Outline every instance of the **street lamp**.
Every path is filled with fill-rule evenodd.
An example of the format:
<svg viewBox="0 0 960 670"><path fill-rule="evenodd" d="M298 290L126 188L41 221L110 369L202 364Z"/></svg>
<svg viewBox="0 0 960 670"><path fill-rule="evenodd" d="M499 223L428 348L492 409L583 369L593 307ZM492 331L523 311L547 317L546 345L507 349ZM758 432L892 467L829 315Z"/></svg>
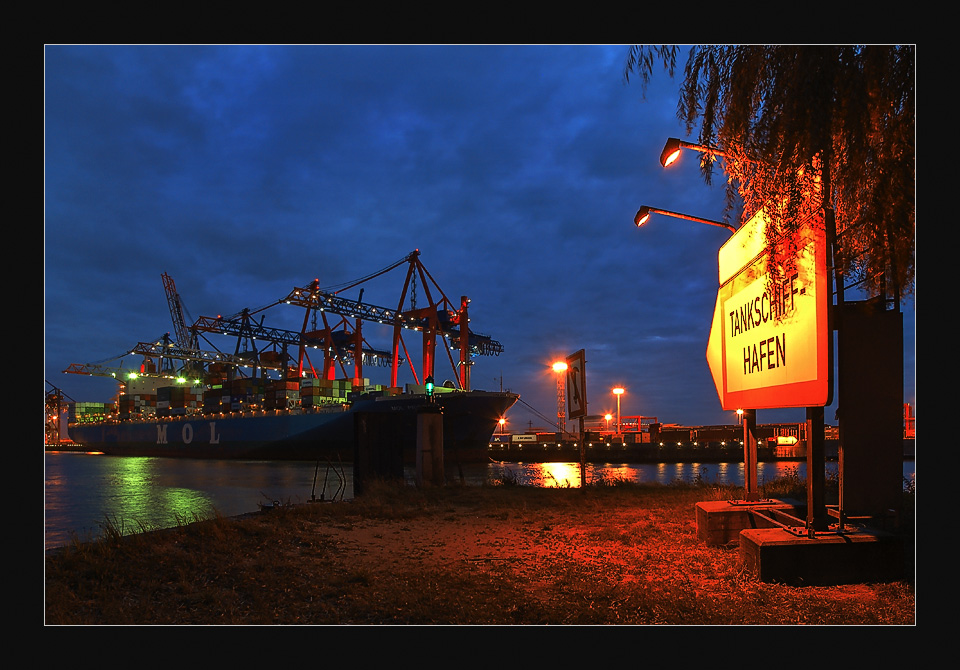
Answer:
<svg viewBox="0 0 960 670"><path fill-rule="evenodd" d="M565 395L564 391L565 383L565 374L568 367L566 362L560 361L554 363L552 367L553 371L557 373L557 421L558 429L562 436L565 431Z"/></svg>
<svg viewBox="0 0 960 670"><path fill-rule="evenodd" d="M823 443L823 407L812 408L807 407L808 451L808 529L822 529L826 527L826 517L821 484L824 470ZM713 147L694 144L674 138L668 138L660 156L660 163L665 169L678 159L682 149L692 149L710 156L728 157L726 152ZM823 212L829 253L835 253L836 239L836 228L833 209L829 204L832 191L828 171L823 177L823 188L827 196L823 201ZM751 455L756 459L755 436L754 432L756 411L737 409L737 413L744 427L745 466ZM842 280L835 268L837 291L837 308L843 304L843 289ZM642 207L635 218L635 224L640 227L648 216ZM755 481L752 489L747 478L747 500L756 499ZM831 311L828 316L828 329L832 332L835 328ZM833 349L831 344L829 356L833 358ZM833 369L832 360L828 368ZM843 503L841 499L841 520ZM712 223L703 219L703 223Z"/></svg>
<svg viewBox="0 0 960 670"><path fill-rule="evenodd" d="M639 209L633 221L637 227L644 225L649 219L651 213L657 213L675 217L692 221L725 228L732 232L736 232L737 228L730 224L679 213L643 205Z"/></svg>
<svg viewBox="0 0 960 670"><path fill-rule="evenodd" d="M743 434L746 500L757 500L756 471L756 441L755 428L756 414L755 410L737 409L737 416L743 428ZM711 147L690 143L674 138L668 138L660 156L660 163L665 169L678 159L683 149L692 149L710 156L727 156L724 151ZM635 217L634 222L638 227L644 224L648 220L650 212L656 212L711 225L724 227L732 232L736 232L736 228L732 225L691 216L673 213L642 206Z"/></svg>
<svg viewBox="0 0 960 670"><path fill-rule="evenodd" d="M662 151L660 157L661 165L665 168L669 166L677 160L681 153L682 149L687 148L699 151L709 155L722 156L726 155L722 150L691 143L675 138L668 138Z"/></svg>
<svg viewBox="0 0 960 670"><path fill-rule="evenodd" d="M609 423L612 417L611 413L606 413L604 417L604 418L606 422L606 432L610 433L609 432Z"/></svg>
<svg viewBox="0 0 960 670"><path fill-rule="evenodd" d="M617 435L619 436L621 432L621 412L620 401L621 397L625 390L621 387L616 387L611 390L615 395L617 399L617 421L616 425L617 431Z"/></svg>

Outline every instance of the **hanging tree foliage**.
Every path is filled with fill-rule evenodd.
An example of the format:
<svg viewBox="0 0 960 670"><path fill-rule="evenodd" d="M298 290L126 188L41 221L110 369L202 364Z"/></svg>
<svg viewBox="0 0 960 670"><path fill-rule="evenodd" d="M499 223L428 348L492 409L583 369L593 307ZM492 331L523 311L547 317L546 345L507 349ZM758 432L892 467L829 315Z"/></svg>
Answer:
<svg viewBox="0 0 960 670"><path fill-rule="evenodd" d="M829 185L827 196L834 215L837 238L835 263L845 286L858 284L872 296L900 295L913 292L915 265L915 52L914 46L732 46L715 45L690 47L677 110L689 136L699 120L698 144L717 149L717 154L704 153L700 171L710 184L717 155L722 155L727 181L727 219L738 199L743 205L740 217L744 220L769 203L784 203L775 213L775 225L789 229L804 219L801 209L812 186ZM624 73L628 82L631 74L639 75L646 86L658 61L672 77L676 69L679 47L637 45L630 49Z"/></svg>

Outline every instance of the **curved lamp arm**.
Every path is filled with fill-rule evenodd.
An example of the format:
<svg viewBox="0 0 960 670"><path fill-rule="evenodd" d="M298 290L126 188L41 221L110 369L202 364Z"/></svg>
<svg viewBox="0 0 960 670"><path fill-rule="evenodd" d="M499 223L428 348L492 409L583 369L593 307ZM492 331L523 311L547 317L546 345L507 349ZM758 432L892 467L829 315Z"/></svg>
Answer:
<svg viewBox="0 0 960 670"><path fill-rule="evenodd" d="M719 227L725 228L732 232L738 231L733 225L726 223L683 214L661 209L650 207L645 205L640 207L634 219L635 225L639 227L645 224L649 219L650 213L657 213L697 222Z"/></svg>

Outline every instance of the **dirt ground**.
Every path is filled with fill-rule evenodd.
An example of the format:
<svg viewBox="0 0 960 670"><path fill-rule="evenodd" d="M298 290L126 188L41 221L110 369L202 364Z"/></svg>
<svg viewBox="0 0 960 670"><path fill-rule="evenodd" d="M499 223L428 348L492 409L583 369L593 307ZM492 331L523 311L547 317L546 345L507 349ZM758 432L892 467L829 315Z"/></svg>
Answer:
<svg viewBox="0 0 960 670"><path fill-rule="evenodd" d="M695 504L710 492L694 489L555 490L489 487L473 490L449 490L433 495L385 493L367 500L297 506L191 526L97 551L71 552L47 565L48 621L60 623L479 624L868 625L913 625L916 601L910 582L797 587L762 583L744 569L738 546L710 547L697 538ZM111 574L107 584L94 577L98 574Z"/></svg>
<svg viewBox="0 0 960 670"><path fill-rule="evenodd" d="M581 574L601 575L615 587L688 584L694 592L717 595L767 589L743 568L738 546L708 547L697 538L694 506L698 496L694 492L685 504L667 506L626 504L577 510L569 504L532 509L476 509L469 505L448 507L441 513L402 519L361 519L325 527L323 532L356 567L372 574L458 569L510 575L533 595L556 585L557 575L574 567ZM806 587L806 591L820 599L870 607L878 602L876 585L850 584L828 587Z"/></svg>

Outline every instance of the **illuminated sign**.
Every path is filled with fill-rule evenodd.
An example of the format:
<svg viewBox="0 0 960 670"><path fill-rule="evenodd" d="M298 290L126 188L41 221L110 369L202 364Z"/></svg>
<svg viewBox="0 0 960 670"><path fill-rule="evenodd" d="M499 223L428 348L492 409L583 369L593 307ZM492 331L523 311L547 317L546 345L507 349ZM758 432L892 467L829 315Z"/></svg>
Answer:
<svg viewBox="0 0 960 670"><path fill-rule="evenodd" d="M723 410L826 406L831 402L831 384L829 372L831 346L828 313L830 298L827 279L825 234L819 211L802 225L797 233L777 236L775 250L776 262L771 267L767 244L768 220L762 210L733 235L718 253L719 287L707 351L707 358Z"/></svg>
<svg viewBox="0 0 960 670"><path fill-rule="evenodd" d="M581 350L567 357L566 384L568 400L569 415L571 419L585 416L587 412L585 373L585 351Z"/></svg>

